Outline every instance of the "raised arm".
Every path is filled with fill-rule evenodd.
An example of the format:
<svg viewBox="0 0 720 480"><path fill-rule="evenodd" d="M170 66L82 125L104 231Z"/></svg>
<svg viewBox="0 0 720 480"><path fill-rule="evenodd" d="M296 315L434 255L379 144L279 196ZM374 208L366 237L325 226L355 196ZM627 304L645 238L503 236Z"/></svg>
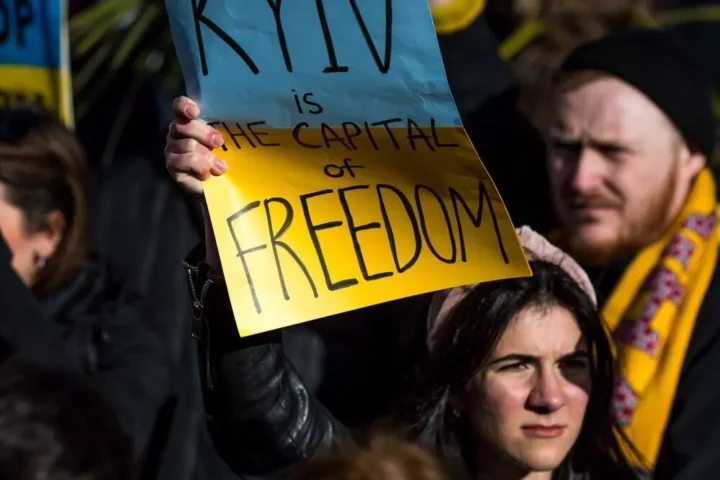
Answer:
<svg viewBox="0 0 720 480"><path fill-rule="evenodd" d="M191 252L185 264L194 307L193 336L200 342L199 359L209 431L217 450L237 475L273 474L351 439L345 430L309 392L284 354L279 331L243 338L239 338L223 277L218 253L207 210L203 206L205 223L205 243ZM174 104L176 119L168 136L166 159L169 172L184 189L202 199L202 181L212 175L221 175L228 167L211 153L220 143L214 129L198 121L200 112L195 103L186 98L180 98Z"/></svg>

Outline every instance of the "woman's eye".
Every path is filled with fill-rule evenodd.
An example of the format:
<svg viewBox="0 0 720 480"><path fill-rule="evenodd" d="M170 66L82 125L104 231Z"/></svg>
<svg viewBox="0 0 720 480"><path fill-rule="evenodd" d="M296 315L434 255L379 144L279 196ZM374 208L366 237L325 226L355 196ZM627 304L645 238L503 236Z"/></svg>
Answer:
<svg viewBox="0 0 720 480"><path fill-rule="evenodd" d="M501 366L499 370L502 371L516 371L523 370L527 368L527 364L523 362L518 362L516 363L508 364Z"/></svg>

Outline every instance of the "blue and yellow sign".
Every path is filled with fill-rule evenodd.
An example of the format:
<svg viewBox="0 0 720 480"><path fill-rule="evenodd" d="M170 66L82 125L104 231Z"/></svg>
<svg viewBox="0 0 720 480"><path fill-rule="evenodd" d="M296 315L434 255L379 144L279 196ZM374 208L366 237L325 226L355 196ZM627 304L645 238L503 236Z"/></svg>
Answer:
<svg viewBox="0 0 720 480"><path fill-rule="evenodd" d="M239 333L246 336L408 296L472 283L530 275L530 270L502 200L466 134L449 89L427 0L258 0L238 1L166 0L173 36L190 95L200 102L205 119L224 135L225 145L216 153L230 165L227 174L207 181L204 190Z"/></svg>
<svg viewBox="0 0 720 480"><path fill-rule="evenodd" d="M69 53L66 17L66 0L0 0L0 109L16 104L29 103L40 105L46 109L55 113L69 126L73 125L72 101L70 82Z"/></svg>

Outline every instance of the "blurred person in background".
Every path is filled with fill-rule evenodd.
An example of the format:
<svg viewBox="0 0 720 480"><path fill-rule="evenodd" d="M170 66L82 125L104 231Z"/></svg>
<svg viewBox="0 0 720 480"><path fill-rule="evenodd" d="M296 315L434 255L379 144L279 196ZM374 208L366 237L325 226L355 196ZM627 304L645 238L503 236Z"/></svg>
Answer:
<svg viewBox="0 0 720 480"><path fill-rule="evenodd" d="M38 301L12 267L12 253L0 233L0 310L2 317L0 324L0 362L12 355L17 355L30 360L37 364L72 370L80 367L67 354L60 325L47 321ZM44 331L43 335L37 334Z"/></svg>
<svg viewBox="0 0 720 480"><path fill-rule="evenodd" d="M707 378L720 364L720 271L717 267L719 240L716 185L706 165L716 143L710 84L680 45L664 32L630 30L590 42L574 50L564 62L555 84L554 113L547 132L549 144L548 166L554 203L562 226L557 241L588 269L600 297L603 314L615 336L620 372L615 386L614 415L658 479L690 480L716 478L720 463L716 445L720 444L720 416L713 413L720 405L720 385Z"/></svg>
<svg viewBox="0 0 720 480"><path fill-rule="evenodd" d="M16 337L58 335L71 362L90 376L114 405L124 426L133 440L137 459L142 460L160 406L166 395L167 362L158 338L144 325L146 314L131 287L107 264L90 254L90 195L84 154L75 137L54 117L38 110L14 108L0 111L0 231L11 252L11 265L19 277L38 300L47 324L39 329L37 323L29 323L23 327L36 329L29 333L20 325L4 339L12 345Z"/></svg>
<svg viewBox="0 0 720 480"><path fill-rule="evenodd" d="M81 375L34 365L13 358L0 365L0 478L11 480L133 480L133 462L132 445L109 402Z"/></svg>
<svg viewBox="0 0 720 480"><path fill-rule="evenodd" d="M438 458L419 446L388 434L382 434L371 437L368 447L351 449L315 458L298 468L291 476L292 480L449 480L453 478Z"/></svg>

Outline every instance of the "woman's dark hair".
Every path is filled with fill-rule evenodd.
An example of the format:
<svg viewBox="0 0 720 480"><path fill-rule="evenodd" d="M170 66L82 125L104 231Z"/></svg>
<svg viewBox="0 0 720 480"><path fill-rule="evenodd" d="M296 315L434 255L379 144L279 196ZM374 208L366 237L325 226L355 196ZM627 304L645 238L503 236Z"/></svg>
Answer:
<svg viewBox="0 0 720 480"><path fill-rule="evenodd" d="M0 368L0 478L18 480L131 480L133 476L133 458L132 445L113 409L102 395L83 377L78 374L44 368L14 358L4 362Z"/></svg>
<svg viewBox="0 0 720 480"><path fill-rule="evenodd" d="M556 265L539 261L530 262L533 273L532 277L496 281L478 285L458 304L437 331L432 348L416 375L419 380L413 382L410 405L405 404L405 413L421 443L435 450L453 464L471 468L484 460L469 458L462 453L474 451L468 448L469 427L466 419L453 413L449 400L451 392L460 392L471 377L487 363L497 344L514 316L526 308L559 306L566 309L574 316L591 352L591 374L592 388L582 429L578 439L558 473L559 478L567 478L569 470L590 473L591 478L612 479L636 478L621 447L622 435L615 427L611 415L611 401L613 388L614 364L607 332L596 308L588 296L566 272Z"/></svg>
<svg viewBox="0 0 720 480"><path fill-rule="evenodd" d="M48 229L47 215L55 210L62 212L66 223L63 237L54 255L48 259L45 267L39 273L32 291L42 294L52 291L70 279L85 258L89 244L89 187L87 166L84 151L75 136L52 115L39 109L27 107L0 110L0 182L5 186L7 193L6 200L23 212L27 233L34 233Z"/></svg>

